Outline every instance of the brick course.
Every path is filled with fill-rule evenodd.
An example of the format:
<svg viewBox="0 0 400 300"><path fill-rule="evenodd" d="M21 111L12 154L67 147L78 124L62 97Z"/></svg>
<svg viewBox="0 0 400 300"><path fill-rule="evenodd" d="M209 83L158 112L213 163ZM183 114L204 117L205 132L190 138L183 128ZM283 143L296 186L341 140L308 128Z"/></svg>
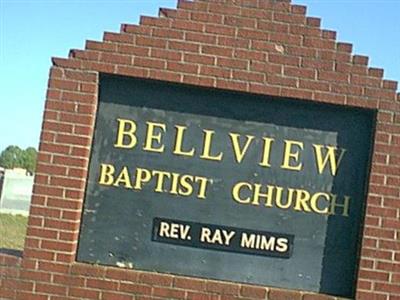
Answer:
<svg viewBox="0 0 400 300"><path fill-rule="evenodd" d="M97 103L98 72L163 80L187 84L277 96L293 97L310 101L376 109L378 113L361 256L357 285L357 299L374 299L391 300L400 299L400 107L400 95L396 93L397 82L383 79L383 70L368 67L368 57L351 54L353 45L336 41L336 32L320 29L320 19L306 16L306 8L286 1L258 0L179 0L177 9L160 9L160 18L142 17L139 25L122 24L120 33L105 32L103 41L87 41L85 50L71 50L69 58L53 58L46 99L36 176L22 266L2 266L1 289L0 296L6 299L38 299L42 300L81 299L105 300L110 299L299 299L336 299L328 296L232 283L90 265L75 262L81 212Z"/></svg>

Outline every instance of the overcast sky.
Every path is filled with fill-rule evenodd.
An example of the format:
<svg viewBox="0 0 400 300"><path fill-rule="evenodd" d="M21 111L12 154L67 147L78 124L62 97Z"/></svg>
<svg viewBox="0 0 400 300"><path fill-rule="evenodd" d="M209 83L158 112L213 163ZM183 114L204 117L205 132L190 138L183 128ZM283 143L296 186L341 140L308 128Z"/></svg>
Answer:
<svg viewBox="0 0 400 300"><path fill-rule="evenodd" d="M121 23L137 24L140 15L157 16L159 7L175 8L177 0L81 0L0 0L0 151L9 145L17 145L23 148L30 146L38 147L48 74L52 56L66 57L71 48L83 49L86 39L101 40L104 31L118 32ZM353 53L370 56L370 66L385 68L385 79L400 80L400 22L398 21L400 9L400 0L348 0L294 0L294 4L302 4L308 7L307 16L322 17L322 28L338 31L338 41L353 43Z"/></svg>

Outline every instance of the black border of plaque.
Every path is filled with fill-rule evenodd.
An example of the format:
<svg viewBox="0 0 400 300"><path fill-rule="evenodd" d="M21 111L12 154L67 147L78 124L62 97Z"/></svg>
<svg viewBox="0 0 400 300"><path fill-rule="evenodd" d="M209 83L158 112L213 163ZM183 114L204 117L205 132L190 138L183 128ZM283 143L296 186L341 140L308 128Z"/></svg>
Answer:
<svg viewBox="0 0 400 300"><path fill-rule="evenodd" d="M265 285L288 289L305 290L352 298L355 293L366 201L376 121L376 110L329 104L289 98L246 93L145 79L105 74L100 74L99 101L91 153L78 247L77 261L183 275ZM184 166L169 157L165 158L141 151L114 149L116 123L112 120L116 116L129 117L132 110L138 116L166 115L171 122L190 122L198 116L200 125L208 124L208 119L212 118L212 124L230 124L234 126L240 123L254 122L256 128L263 124L277 128L275 133L286 132L293 136L304 130L304 136L314 135L321 139L325 131L337 138L337 147L347 147L352 152L343 172L332 179L332 192L340 192L343 185L355 200L352 205L350 217L330 216L323 221L308 213L288 211L282 220L287 220L271 231L271 226L255 220L262 220L262 209L233 203L228 194L217 200L221 203L231 203L227 207L213 198L201 201L192 199L170 199L170 195L156 195L150 199L151 191L133 191L118 187L101 187L97 184L99 164L104 162L120 164L127 163L150 168L158 165L169 166L176 171L189 170L193 173L206 169L205 176L213 173L213 167L199 167L203 161L190 162L183 159ZM179 220L184 224L199 226L210 224L216 228L233 228L255 232L287 235L291 238L293 255L273 256L236 252L229 249L216 249L176 243L155 237L153 222L163 220ZM317 229L319 222L324 222L324 234L315 240L315 246L299 233ZM296 257L296 242L308 245L309 252L303 251L303 257ZM264 214L266 218L282 212L273 209ZM310 170L306 170L304 178L311 180ZM280 178L290 178L290 173L283 175L276 171ZM231 169L232 174L241 174L240 169ZM301 218L313 219L308 226ZM230 170L227 162L222 168L225 172ZM350 244L351 250L342 252L345 246ZM295 263L303 259L312 263ZM303 177L298 175L296 183ZM211 209L205 205L217 206ZM237 206L237 212L231 212ZM315 250L322 245L323 249ZM299 141L304 137L300 134ZM254 220L248 219L254 215Z"/></svg>

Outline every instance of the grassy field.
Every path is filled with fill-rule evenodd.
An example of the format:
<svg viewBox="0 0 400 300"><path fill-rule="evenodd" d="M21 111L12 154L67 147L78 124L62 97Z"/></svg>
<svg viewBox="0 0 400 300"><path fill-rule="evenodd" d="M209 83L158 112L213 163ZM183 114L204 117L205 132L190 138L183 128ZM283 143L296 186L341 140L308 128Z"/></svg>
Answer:
<svg viewBox="0 0 400 300"><path fill-rule="evenodd" d="M0 248L16 249L21 250L23 249L25 236L26 234L27 222L28 218L23 216L18 215L4 214L0 214Z"/></svg>

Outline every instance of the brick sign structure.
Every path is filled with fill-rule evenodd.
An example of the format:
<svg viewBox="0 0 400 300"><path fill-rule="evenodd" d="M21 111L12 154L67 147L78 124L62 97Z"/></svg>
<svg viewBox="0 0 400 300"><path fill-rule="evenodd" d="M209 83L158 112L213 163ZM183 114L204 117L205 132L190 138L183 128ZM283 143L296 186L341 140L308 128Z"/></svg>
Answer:
<svg viewBox="0 0 400 300"><path fill-rule="evenodd" d="M87 41L85 50L72 50L69 59L54 58L49 81L28 230L22 260L4 255L0 259L1 280L0 298L16 300L109 299L271 299L359 299L400 300L400 101L396 82L383 79L383 70L368 67L368 57L352 54L352 45L336 41L336 32L320 29L320 19L305 16L306 8L286 1L259 0L179 1L177 10L161 9L159 18L142 17L139 25L122 25L120 33L105 33L103 42Z"/></svg>
<svg viewBox="0 0 400 300"><path fill-rule="evenodd" d="M225 91L144 79L101 74L99 82L99 97L79 241L77 260L83 262L132 267L139 270L149 270L319 292L349 297L354 296L354 283L358 262L361 224L364 216L366 183L369 167L375 111L303 102L293 99Z"/></svg>

